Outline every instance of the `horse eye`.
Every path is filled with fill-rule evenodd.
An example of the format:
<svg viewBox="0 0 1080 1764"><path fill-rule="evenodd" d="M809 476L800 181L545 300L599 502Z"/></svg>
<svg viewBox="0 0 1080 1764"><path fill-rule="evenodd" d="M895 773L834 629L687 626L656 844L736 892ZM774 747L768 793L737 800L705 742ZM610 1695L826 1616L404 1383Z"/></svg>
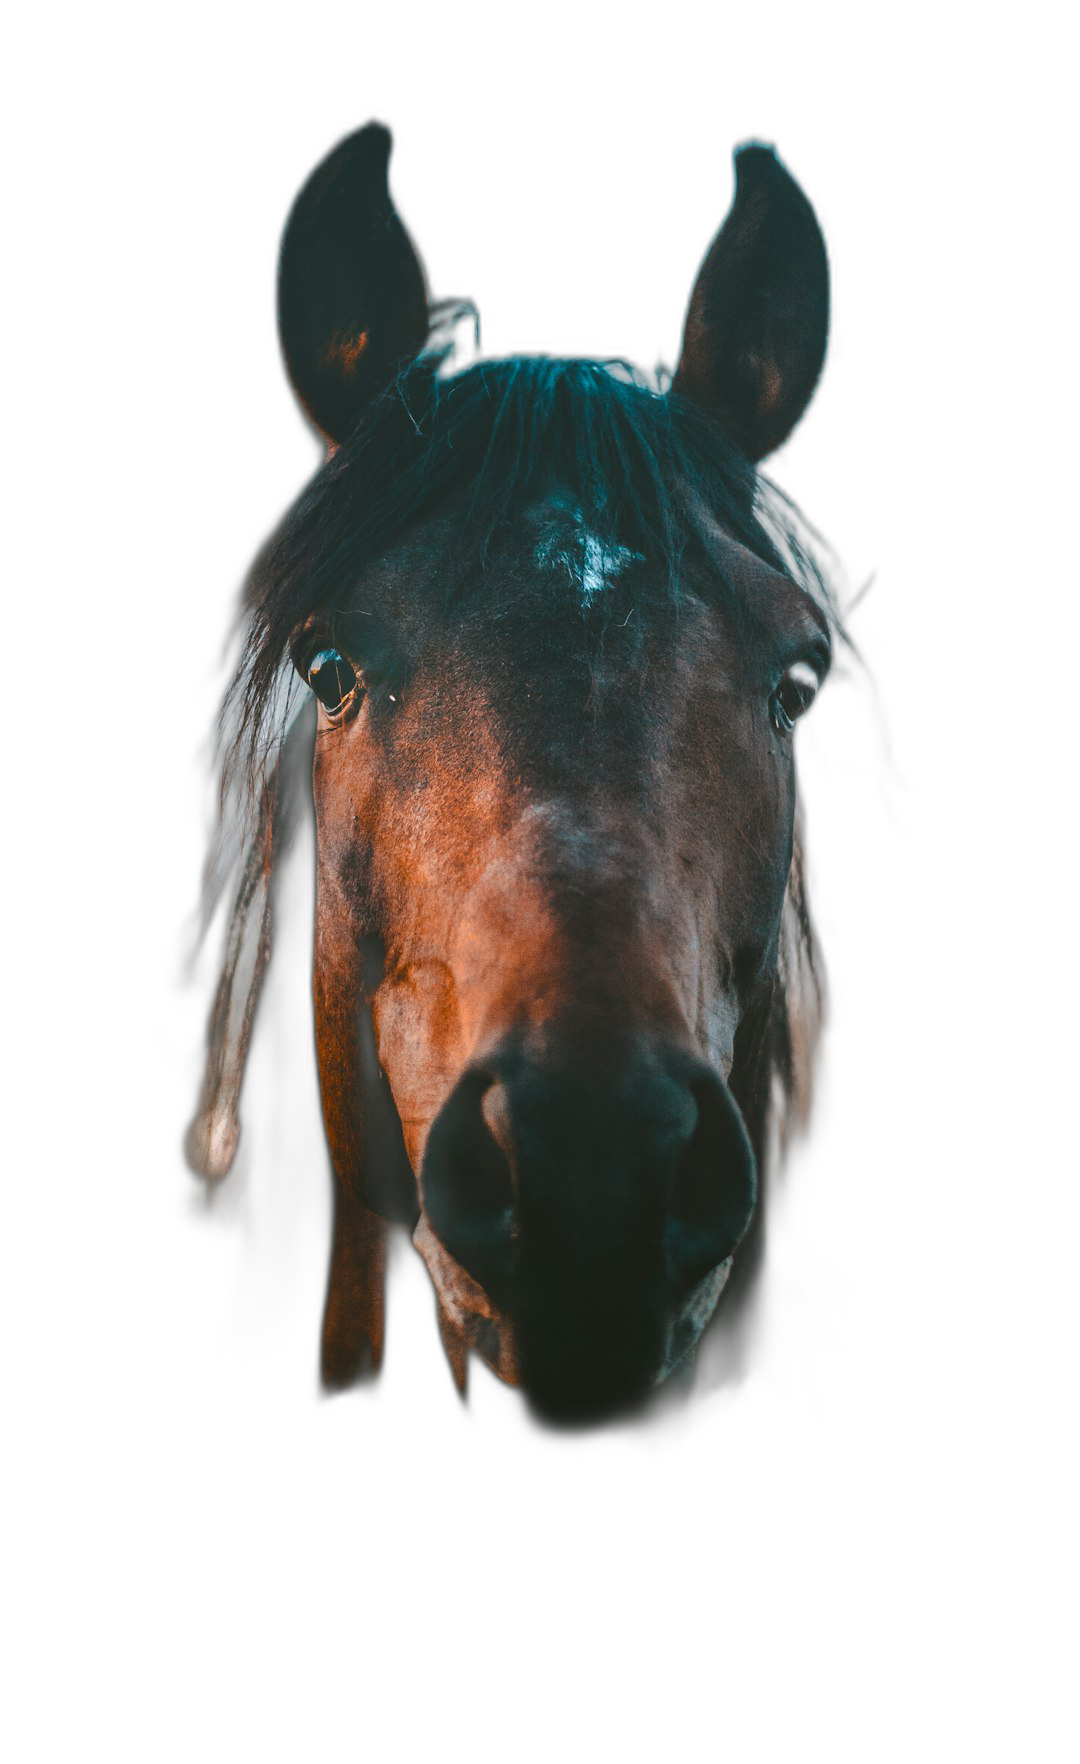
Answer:
<svg viewBox="0 0 1080 1764"><path fill-rule="evenodd" d="M351 665L338 650L330 648L318 651L312 658L307 667L307 681L329 714L340 713L357 690L357 677Z"/></svg>
<svg viewBox="0 0 1080 1764"><path fill-rule="evenodd" d="M797 662L786 671L772 696L770 707L774 725L779 731L790 732L798 718L808 710L818 690L819 678L813 667L808 662Z"/></svg>

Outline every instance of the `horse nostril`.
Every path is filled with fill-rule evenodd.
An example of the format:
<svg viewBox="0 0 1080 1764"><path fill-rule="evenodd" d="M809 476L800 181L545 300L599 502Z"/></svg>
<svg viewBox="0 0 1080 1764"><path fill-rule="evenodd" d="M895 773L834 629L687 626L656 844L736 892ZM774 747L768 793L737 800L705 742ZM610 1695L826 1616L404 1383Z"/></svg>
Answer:
<svg viewBox="0 0 1080 1764"><path fill-rule="evenodd" d="M690 1084L699 1117L675 1172L665 1233L665 1249L670 1278L679 1289L687 1292L734 1252L750 1221L756 1198L756 1175L754 1155L739 1110L726 1086L711 1073Z"/></svg>
<svg viewBox="0 0 1080 1764"><path fill-rule="evenodd" d="M480 1104L483 1119L498 1148L502 1151L508 1161L513 1155L513 1140L508 1093L504 1085L493 1081L483 1092Z"/></svg>
<svg viewBox="0 0 1080 1764"><path fill-rule="evenodd" d="M492 1077L484 1072L468 1072L459 1082L432 1125L423 1159L422 1180L425 1212L432 1229L460 1265L498 1302L505 1296L510 1264L514 1196L510 1162L488 1122L501 1126L501 1117L488 1098L501 1092Z"/></svg>

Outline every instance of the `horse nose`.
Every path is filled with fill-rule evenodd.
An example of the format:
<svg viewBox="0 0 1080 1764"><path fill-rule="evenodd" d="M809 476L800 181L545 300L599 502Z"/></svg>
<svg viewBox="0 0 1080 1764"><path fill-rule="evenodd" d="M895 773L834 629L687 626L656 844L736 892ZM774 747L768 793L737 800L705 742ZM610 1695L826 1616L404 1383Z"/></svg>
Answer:
<svg viewBox="0 0 1080 1764"><path fill-rule="evenodd" d="M756 1199L755 1159L736 1103L717 1072L677 1050L629 1058L616 1071L595 1075L531 1067L516 1055L467 1070L431 1126L421 1178L428 1221L449 1252L502 1309L511 1299L515 1250L547 1264L569 1292L608 1284L603 1269L622 1266L629 1281L638 1276L680 1299L733 1253L749 1222Z"/></svg>

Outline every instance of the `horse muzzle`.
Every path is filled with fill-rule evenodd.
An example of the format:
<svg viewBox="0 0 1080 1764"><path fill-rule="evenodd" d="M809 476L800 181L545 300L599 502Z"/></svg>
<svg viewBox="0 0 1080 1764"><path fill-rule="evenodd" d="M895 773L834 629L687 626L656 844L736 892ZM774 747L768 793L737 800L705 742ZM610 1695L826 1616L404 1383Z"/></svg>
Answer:
<svg viewBox="0 0 1080 1764"><path fill-rule="evenodd" d="M449 1326L506 1380L521 1384L535 1408L555 1418L592 1418L633 1405L689 1351L711 1313L756 1202L755 1161L739 1110L719 1074L683 1048L640 1041L591 1059L580 1046L573 1061L536 1056L522 1040L508 1039L487 1058L466 1069L430 1128L421 1171L423 1214L415 1238L430 1267Z"/></svg>

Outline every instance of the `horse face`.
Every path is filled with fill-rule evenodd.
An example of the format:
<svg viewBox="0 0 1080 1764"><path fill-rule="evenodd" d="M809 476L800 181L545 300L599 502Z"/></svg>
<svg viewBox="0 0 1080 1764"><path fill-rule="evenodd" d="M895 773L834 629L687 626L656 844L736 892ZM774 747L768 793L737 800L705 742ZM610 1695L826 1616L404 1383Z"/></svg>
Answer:
<svg viewBox="0 0 1080 1764"><path fill-rule="evenodd" d="M455 513L443 514L394 550L358 586L354 608L300 634L297 657L336 655L352 695L343 709L320 706L314 773L318 836L316 971L319 1047L331 1144L349 1140L333 1113L362 1114L363 1104L333 1079L342 1066L341 1029L369 1010L380 1066L389 1084L421 1198L416 1238L438 1290L445 1332L479 1351L549 1411L595 1410L637 1397L688 1351L708 1318L755 1204L755 1154L729 1082L740 1026L770 1006L793 837L792 713L826 671L829 639L820 611L789 581L704 522L678 598L645 558L619 559L600 583L572 579L573 512L539 506L496 572L476 567L447 611L438 612L440 572L460 548Z"/></svg>
<svg viewBox="0 0 1080 1764"><path fill-rule="evenodd" d="M634 1400L689 1350L710 1314L753 1212L772 1076L790 1080L795 1050L785 1012L785 924L808 929L794 865L792 727L828 667L828 626L756 519L754 463L784 440L808 403L824 358L829 286L823 241L809 203L768 148L738 152L735 203L706 256L692 294L671 398L616 392L596 364L495 363L505 400L496 410L482 366L437 391L424 270L388 195L389 133L371 124L333 150L296 199L281 249L278 316L288 370L301 404L329 444L329 462L288 518L251 578L241 726L262 783L262 818L247 847L214 1017L203 1104L188 1149L204 1176L223 1176L236 1145L238 1089L267 939L281 777L260 772L285 647L319 701L314 782L319 837L314 1003L324 1114L336 1178L334 1240L323 1334L323 1378L345 1384L382 1351L383 1219L407 1218L436 1283L443 1338L460 1383L471 1347L551 1414L598 1413ZM479 540L472 507L503 470L507 494ZM545 390L536 410L512 402L518 383Z"/></svg>

